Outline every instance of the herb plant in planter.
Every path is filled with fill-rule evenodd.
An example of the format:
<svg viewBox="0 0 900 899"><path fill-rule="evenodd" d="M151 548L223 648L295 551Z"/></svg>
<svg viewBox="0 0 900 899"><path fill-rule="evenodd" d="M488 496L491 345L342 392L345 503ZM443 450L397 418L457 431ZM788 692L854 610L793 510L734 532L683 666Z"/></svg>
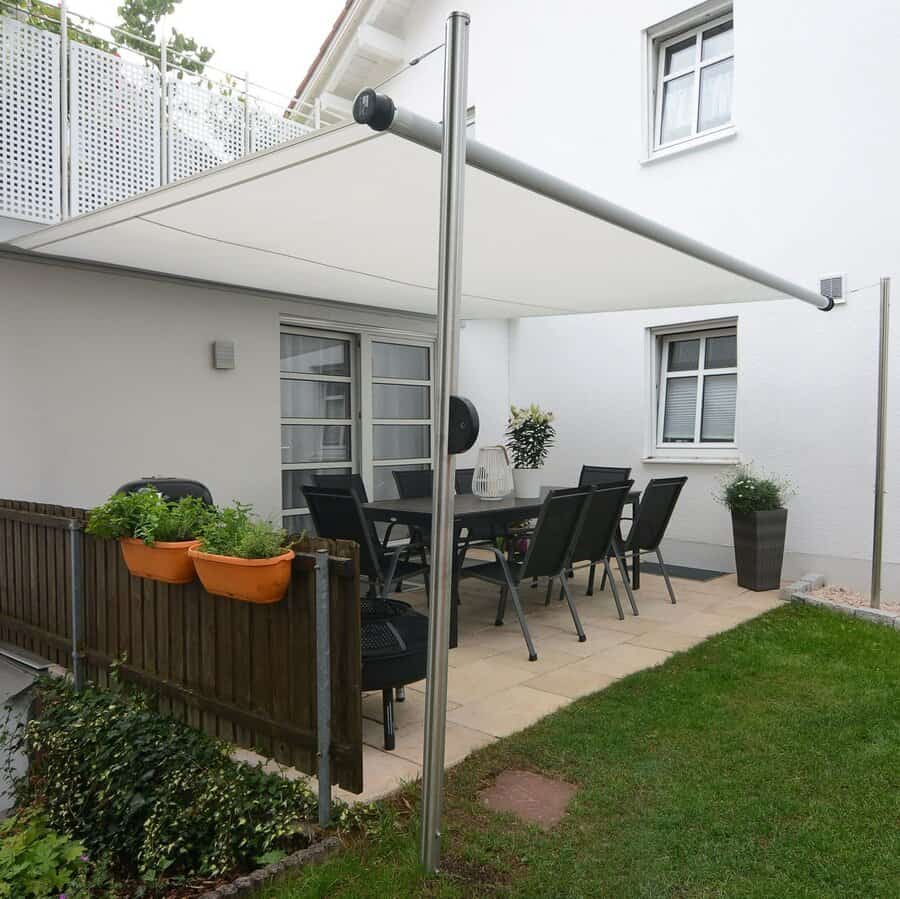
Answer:
<svg viewBox="0 0 900 899"><path fill-rule="evenodd" d="M292 561L295 553L285 545L286 532L265 520L252 518L252 506L235 502L233 506L219 510L204 526L199 544L188 550L202 584L209 593L255 603L273 603L283 598L290 579Z"/></svg>
<svg viewBox="0 0 900 899"><path fill-rule="evenodd" d="M749 466L741 466L723 481L717 500L729 508L732 516L737 579L739 585L756 591L778 589L780 585L785 542L787 513L784 503L793 491L785 481L776 478L755 474Z"/></svg>
<svg viewBox="0 0 900 899"><path fill-rule="evenodd" d="M540 471L545 461L550 448L554 445L556 433L552 424L553 414L542 410L534 404L527 408L518 408L512 404L506 430L507 445L513 462L513 476L516 496L520 498L535 498L539 496L540 488Z"/></svg>
<svg viewBox="0 0 900 899"><path fill-rule="evenodd" d="M118 539L126 566L133 575L174 584L190 583L195 577L194 567L187 551L197 544L199 532L212 513L212 508L198 498L189 496L176 501L168 501L151 485L132 493L118 493L90 512L86 532L101 539Z"/></svg>

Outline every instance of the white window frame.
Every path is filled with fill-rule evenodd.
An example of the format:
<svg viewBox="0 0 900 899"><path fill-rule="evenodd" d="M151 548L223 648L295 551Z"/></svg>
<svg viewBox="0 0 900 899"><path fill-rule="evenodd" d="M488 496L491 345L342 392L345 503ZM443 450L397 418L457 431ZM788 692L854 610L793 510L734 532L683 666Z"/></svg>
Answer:
<svg viewBox="0 0 900 899"><path fill-rule="evenodd" d="M349 384L350 404L349 417L344 419L294 418L281 416L280 425L319 425L350 426L350 460L290 463L281 462L281 471L300 470L332 470L339 471L348 469L355 474L359 467L357 430L359 421L357 387L358 382L357 337L351 332L338 332L324 329L299 327L282 322L278 333L336 339L349 343L349 375L341 376L279 371L279 391L281 380L294 380ZM282 508L282 518L309 515L308 507Z"/></svg>
<svg viewBox="0 0 900 899"><path fill-rule="evenodd" d="M702 33L728 21L735 22L732 4L715 1L705 3L645 30L644 40L646 112L644 126L644 160L648 161L732 136L735 132L735 93L732 94L731 117L730 122L698 132L700 85L701 70L723 60L736 57L736 45L730 52L701 61ZM666 82L694 71L691 134L665 144L661 143L663 86ZM668 48L690 37L694 37L697 45L694 67L665 76L665 53Z"/></svg>
<svg viewBox="0 0 900 899"><path fill-rule="evenodd" d="M433 339L379 334L362 334L361 352L362 430L362 448L363 478L370 497L374 499L375 468L389 468L411 465L426 465L430 468L433 463L435 433L434 422L434 385L435 343ZM372 347L374 343L400 344L426 348L429 353L429 378L423 380L374 377ZM429 394L429 417L425 419L378 419L374 418L373 387L377 384L427 387ZM429 457L424 457L384 460L377 460L374 456L374 427L380 425L408 425L429 427Z"/></svg>
<svg viewBox="0 0 900 899"><path fill-rule="evenodd" d="M650 451L645 457L645 461L708 461L717 463L738 461L740 378L740 357L738 344L737 366L703 370L707 338L721 336L737 336L737 322L728 321L705 327L696 325L684 326L670 326L650 331L655 362L653 374L654 382L651 407L651 432ZM703 383L706 376L732 374L737 376L735 407L735 436L733 441L700 441L700 431L702 427ZM694 442L665 442L663 437L667 381L677 377L697 377ZM668 351L670 343L689 339L700 339L698 369L668 372Z"/></svg>

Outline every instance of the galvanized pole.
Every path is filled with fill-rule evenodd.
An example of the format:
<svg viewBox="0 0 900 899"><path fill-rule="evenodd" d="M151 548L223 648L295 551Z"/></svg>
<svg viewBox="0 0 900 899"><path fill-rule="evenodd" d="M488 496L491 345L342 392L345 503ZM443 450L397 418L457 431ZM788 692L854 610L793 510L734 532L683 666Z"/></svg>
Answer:
<svg viewBox="0 0 900 899"><path fill-rule="evenodd" d="M316 669L317 703L318 767L318 819L320 827L327 827L331 818L331 785L330 768L331 682L329 564L329 554L327 549L316 550L315 576L316 588L315 594L316 612Z"/></svg>
<svg viewBox="0 0 900 899"><path fill-rule="evenodd" d="M81 649L83 642L83 542L81 522L71 521L69 525L70 569L70 594L72 618L72 667L75 690L80 691L84 686L84 661Z"/></svg>
<svg viewBox="0 0 900 899"><path fill-rule="evenodd" d="M453 11L446 23L442 146L441 151L441 194L437 307L438 328L436 353L437 391L436 436L433 465L434 471L431 578L423 772L423 804L420 860L428 872L436 871L440 859L442 802L452 575L456 547L454 541L454 457L448 453L450 395L455 391L458 371L459 310L461 298L463 205L466 150L466 107L469 15Z"/></svg>
<svg viewBox="0 0 900 899"><path fill-rule="evenodd" d="M885 480L887 411L889 334L890 304L890 278L885 277L880 279L880 303L877 406L874 518L870 604L872 608L880 608L882 563Z"/></svg>
<svg viewBox="0 0 900 899"><path fill-rule="evenodd" d="M167 21L164 16L160 23L160 76L161 80L160 101L160 181L161 185L169 184L168 135L168 108L167 55L167 37L166 33Z"/></svg>
<svg viewBox="0 0 900 899"><path fill-rule="evenodd" d="M321 112L322 106L320 97L318 97L314 100L313 109L313 126L314 130L319 130L321 126Z"/></svg>
<svg viewBox="0 0 900 899"><path fill-rule="evenodd" d="M60 187L61 219L66 220L69 216L69 97L68 76L68 13L67 0L61 0L60 5L60 132Z"/></svg>

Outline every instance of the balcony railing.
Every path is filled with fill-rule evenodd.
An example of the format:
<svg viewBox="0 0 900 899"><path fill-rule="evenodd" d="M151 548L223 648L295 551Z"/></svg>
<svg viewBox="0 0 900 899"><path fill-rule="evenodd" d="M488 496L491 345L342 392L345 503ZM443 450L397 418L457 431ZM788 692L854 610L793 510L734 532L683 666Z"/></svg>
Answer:
<svg viewBox="0 0 900 899"><path fill-rule="evenodd" d="M301 136L336 121L309 103L285 116L288 100L248 80L208 66L201 76L170 61L164 39L158 48L149 45L141 53L114 40L122 32L109 28L111 39L89 45L83 38L96 37L97 23L67 10L63 2L59 19L45 19L31 11L0 16L0 216L46 224L59 222ZM132 44L143 40L132 35Z"/></svg>

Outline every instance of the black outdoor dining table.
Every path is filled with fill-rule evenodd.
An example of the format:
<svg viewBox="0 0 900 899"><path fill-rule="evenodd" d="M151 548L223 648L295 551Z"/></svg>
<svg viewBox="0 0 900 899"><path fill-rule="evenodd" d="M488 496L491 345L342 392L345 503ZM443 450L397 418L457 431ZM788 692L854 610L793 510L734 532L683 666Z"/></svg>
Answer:
<svg viewBox="0 0 900 899"><path fill-rule="evenodd" d="M489 522L497 527L499 534L504 527L539 516L543 504L541 499L521 499L511 495L497 500L485 500L473 494L465 494L454 497L455 545L459 545L461 531L477 523ZM432 497L383 500L362 505L367 516L372 521L394 523L414 528L426 535L431 533ZM454 601L451 605L451 624L450 647L455 648L458 643L458 604ZM639 588L639 556L635 553L632 564L633 570L632 579L634 589ZM635 508L640 498L640 491L634 490L629 493L626 504ZM461 558L454 567L453 596L457 596Z"/></svg>

